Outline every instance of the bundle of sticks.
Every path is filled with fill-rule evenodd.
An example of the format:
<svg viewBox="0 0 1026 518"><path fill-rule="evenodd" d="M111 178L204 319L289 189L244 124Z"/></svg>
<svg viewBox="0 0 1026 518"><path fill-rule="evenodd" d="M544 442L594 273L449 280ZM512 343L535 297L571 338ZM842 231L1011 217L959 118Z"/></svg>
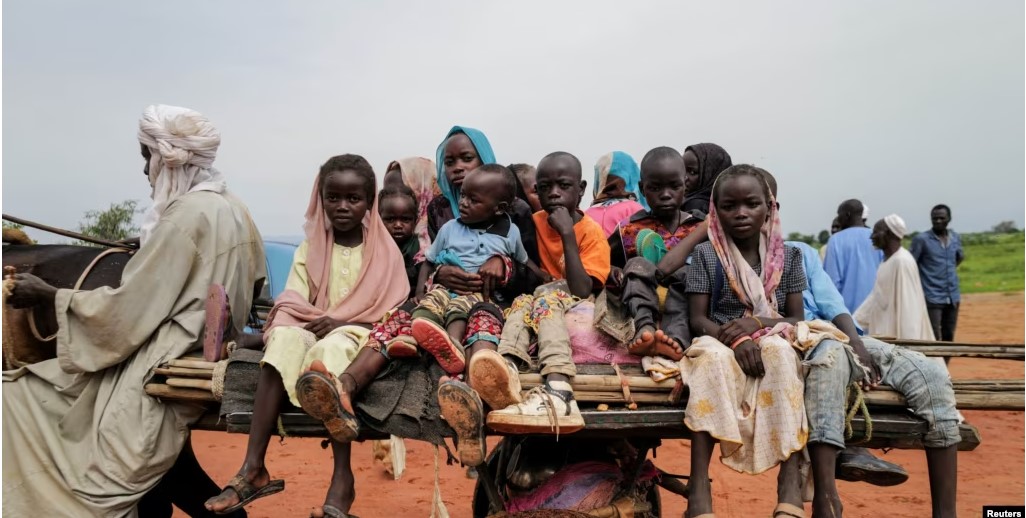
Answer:
<svg viewBox="0 0 1026 518"><path fill-rule="evenodd" d="M217 363L205 361L201 356L189 356L171 361L154 369L155 379L145 386L145 391L151 396L169 399L195 401L216 401L212 388L214 371Z"/></svg>
<svg viewBox="0 0 1026 518"><path fill-rule="evenodd" d="M646 375L624 375L578 374L571 383L578 401L611 404L649 403L656 404L674 404L677 399L673 396L676 380L654 381ZM961 379L953 381L957 408L962 409L1005 410L1023 410L1026 405L1024 379ZM889 387L882 386L865 394L867 404L873 406L907 406L903 396ZM522 388L527 389L540 385L542 381L540 374L520 374ZM629 390L623 390L623 379Z"/></svg>

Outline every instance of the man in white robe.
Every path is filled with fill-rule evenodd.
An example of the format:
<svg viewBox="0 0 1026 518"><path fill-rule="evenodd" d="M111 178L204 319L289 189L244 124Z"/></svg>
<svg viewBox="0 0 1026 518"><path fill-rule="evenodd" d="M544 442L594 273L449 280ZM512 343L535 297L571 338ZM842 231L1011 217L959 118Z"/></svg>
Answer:
<svg viewBox="0 0 1026 518"><path fill-rule="evenodd" d="M141 248L125 266L120 287L81 291L54 288L31 274L17 274L8 302L18 306L54 305L58 323L57 358L3 373L3 513L12 516L82 517L87 516L136 516L136 504L172 466L189 434L187 426L201 415L199 405L156 400L143 392L153 368L201 346L205 298L210 284L223 284L232 302L232 316L237 329L246 322L256 283L266 276L262 241L245 205L228 193L220 173L211 167L221 136L204 116L189 109L153 105L144 112L139 135L155 205L143 222Z"/></svg>
<svg viewBox="0 0 1026 518"><path fill-rule="evenodd" d="M868 334L892 337L900 339L935 340L930 321L916 261L910 253L901 246L901 240L907 232L904 221L897 215L892 214L874 224L871 238L874 246L884 251L884 262L880 265L872 291L853 316Z"/></svg>

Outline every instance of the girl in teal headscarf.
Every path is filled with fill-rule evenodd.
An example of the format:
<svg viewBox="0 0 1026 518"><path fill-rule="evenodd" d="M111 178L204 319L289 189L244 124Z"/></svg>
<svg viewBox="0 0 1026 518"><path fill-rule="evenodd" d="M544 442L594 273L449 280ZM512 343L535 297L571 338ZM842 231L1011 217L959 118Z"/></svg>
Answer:
<svg viewBox="0 0 1026 518"><path fill-rule="evenodd" d="M590 217L598 222L603 229L607 237L615 231L617 225L639 211L648 209L645 199L640 191L640 168L631 156L620 150L601 156L595 166L593 201L592 205L586 212Z"/></svg>
<svg viewBox="0 0 1026 518"><path fill-rule="evenodd" d="M461 193L460 189L464 178L469 172L482 165L497 163L490 142L482 132L476 129L462 126L453 126L436 150L436 158L437 182L442 195L432 200L428 207L429 234L433 240L442 225L459 214L458 206Z"/></svg>

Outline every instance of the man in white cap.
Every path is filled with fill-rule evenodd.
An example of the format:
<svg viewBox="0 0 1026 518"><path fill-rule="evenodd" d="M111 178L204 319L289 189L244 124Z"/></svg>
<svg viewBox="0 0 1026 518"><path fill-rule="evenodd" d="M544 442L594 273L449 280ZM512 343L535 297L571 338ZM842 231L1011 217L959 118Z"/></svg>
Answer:
<svg viewBox="0 0 1026 518"><path fill-rule="evenodd" d="M141 119L139 136L154 203L142 226L141 248L125 266L120 287L82 291L58 289L29 274L17 274L7 302L19 307L48 307L55 310L59 327L56 339L57 358L3 373L3 513L12 516L134 516L142 495L154 487L175 462L188 436L188 425L200 416L202 407L159 400L143 392L153 367L200 347L204 325L204 303L210 284L222 284L231 300L235 327L245 324L257 282L265 277L262 241L245 205L228 193L222 175L212 167L221 136L204 116L189 109L167 106L149 106Z"/></svg>
<svg viewBox="0 0 1026 518"><path fill-rule="evenodd" d="M874 225L871 237L873 246L882 250L884 255L884 262L880 265L872 291L852 316L867 333L904 339L934 340L934 334L929 318L917 264L912 255L901 246L901 239L908 233L904 220L892 213Z"/></svg>

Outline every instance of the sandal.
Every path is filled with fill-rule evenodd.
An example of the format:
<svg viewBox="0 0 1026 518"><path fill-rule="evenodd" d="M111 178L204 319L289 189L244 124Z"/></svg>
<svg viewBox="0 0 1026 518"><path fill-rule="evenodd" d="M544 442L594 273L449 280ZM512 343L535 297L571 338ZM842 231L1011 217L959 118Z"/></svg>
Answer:
<svg viewBox="0 0 1026 518"><path fill-rule="evenodd" d="M344 391L337 378L315 371L308 371L299 378L296 387L297 397L303 410L310 416L322 421L332 439L338 442L345 443L351 442L356 439L359 434L359 422L356 417L345 409L341 403L340 396Z"/></svg>
<svg viewBox="0 0 1026 518"><path fill-rule="evenodd" d="M251 483L246 480L242 475L235 475L222 490L222 492L232 489L239 497L239 502L227 508L214 512L219 515L223 515L232 513L260 498L275 494L284 490L285 484L284 480L280 479L272 480L265 486L257 488Z"/></svg>
<svg viewBox="0 0 1026 518"><path fill-rule="evenodd" d="M777 518L781 516L797 518L805 518L805 513L804 508L788 503L778 503L773 512L773 518Z"/></svg>
<svg viewBox="0 0 1026 518"><path fill-rule="evenodd" d="M206 361L215 362L222 360L225 355L225 336L228 329L231 316L227 293L223 285L217 284L211 284L208 289L205 305L205 322L203 338L203 356Z"/></svg>
<svg viewBox="0 0 1026 518"><path fill-rule="evenodd" d="M324 518L360 518L355 515L350 514L343 511L337 507L329 504L322 505L322 514ZM315 518L312 512L311 514L311 518Z"/></svg>
<svg viewBox="0 0 1026 518"><path fill-rule="evenodd" d="M484 408L481 400L477 393L465 383L453 380L449 380L441 384L437 392L440 411L443 418L456 433L457 439L458 455L461 463L471 467L479 466L486 461L486 445L484 437Z"/></svg>

